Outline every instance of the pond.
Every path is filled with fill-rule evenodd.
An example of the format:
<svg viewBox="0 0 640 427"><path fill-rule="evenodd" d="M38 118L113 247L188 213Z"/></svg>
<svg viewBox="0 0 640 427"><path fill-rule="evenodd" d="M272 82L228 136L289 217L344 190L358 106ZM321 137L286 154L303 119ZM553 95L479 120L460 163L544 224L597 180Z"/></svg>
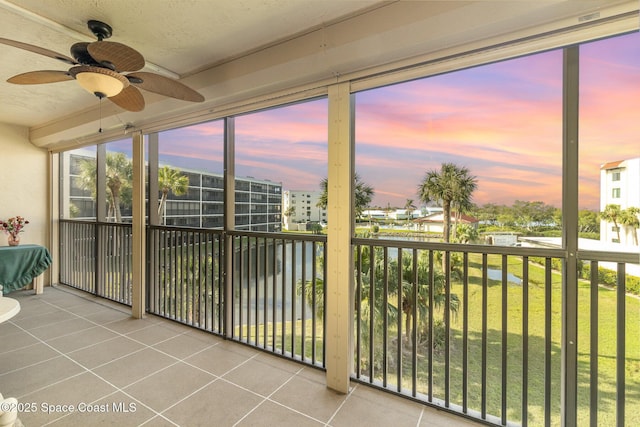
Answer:
<svg viewBox="0 0 640 427"><path fill-rule="evenodd" d="M487 272L487 277L492 280L496 280L501 281L502 279L502 270L494 269L488 269ZM507 273L507 281L513 283L517 285L522 285L522 279L519 278L511 273Z"/></svg>

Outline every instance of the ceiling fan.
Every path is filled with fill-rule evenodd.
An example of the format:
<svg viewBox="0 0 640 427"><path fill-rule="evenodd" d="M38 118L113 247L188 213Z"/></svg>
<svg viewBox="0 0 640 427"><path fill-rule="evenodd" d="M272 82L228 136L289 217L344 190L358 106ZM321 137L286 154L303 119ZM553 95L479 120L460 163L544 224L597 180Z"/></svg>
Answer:
<svg viewBox="0 0 640 427"><path fill-rule="evenodd" d="M61 82L74 79L85 89L99 98L107 98L125 110L136 112L144 109L145 103L142 94L137 88L169 97L192 102L201 102L205 99L200 93L177 81L157 74L139 71L145 66L145 60L137 50L120 43L103 40L112 36L112 28L107 24L93 19L87 22L89 28L98 40L94 42L80 42L72 45L70 51L73 58L41 47L4 38L0 38L1 43L53 58L74 66L67 71L47 70L35 71L19 74L8 79L9 83L28 85Z"/></svg>

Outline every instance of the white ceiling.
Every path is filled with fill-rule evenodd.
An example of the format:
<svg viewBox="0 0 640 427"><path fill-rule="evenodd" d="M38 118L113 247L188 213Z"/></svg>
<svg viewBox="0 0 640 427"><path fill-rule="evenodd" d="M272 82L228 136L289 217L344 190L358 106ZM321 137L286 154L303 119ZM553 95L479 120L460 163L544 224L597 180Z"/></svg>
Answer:
<svg viewBox="0 0 640 427"><path fill-rule="evenodd" d="M114 30L110 40L128 45L142 53L146 61L171 72L170 77L183 77L248 51L292 36L375 4L380 0L328 1L322 0L117 0L0 0L0 37L36 45L70 56L69 49L72 44L81 41L96 41L86 25L88 20L95 19L108 23ZM23 72L39 70L67 70L68 66L54 59L0 44L0 121L32 126L53 120L57 117L94 105L97 101L73 82L67 82L25 87L5 83L9 77ZM148 71L155 71L152 66Z"/></svg>
<svg viewBox="0 0 640 427"><path fill-rule="evenodd" d="M74 42L96 40L85 24L90 19L104 21L113 27L112 41L123 43L141 52L147 61L145 70L180 79L205 95L205 105L213 103L222 90L241 92L254 82L266 91L275 88L252 78L249 68L263 68L264 79L288 79L289 87L349 71L361 70L459 44L569 17L583 16L617 4L639 3L625 0L446 0L396 1L362 0L10 0L0 0L0 37L36 45L70 56L69 49ZM71 81L50 84L25 86L9 84L5 81L16 74L38 70L67 70L68 66L51 58L0 44L0 121L29 127L34 140L34 129L46 127L52 138L59 138L55 124L70 121L69 117L76 117L98 109L98 100ZM120 121L135 121L137 117L187 108L184 101L167 100L145 91L147 107L142 113L121 112L109 102L100 115L121 115ZM296 64L307 67L306 80L296 74L300 69ZM244 61L251 56L259 57L259 61ZM95 122L96 113L85 122Z"/></svg>

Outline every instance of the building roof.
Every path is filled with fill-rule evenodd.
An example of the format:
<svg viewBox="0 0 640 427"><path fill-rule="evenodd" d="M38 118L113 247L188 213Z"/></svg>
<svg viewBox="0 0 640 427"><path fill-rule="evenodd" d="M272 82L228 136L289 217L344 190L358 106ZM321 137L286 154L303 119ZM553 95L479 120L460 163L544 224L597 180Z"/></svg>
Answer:
<svg viewBox="0 0 640 427"><path fill-rule="evenodd" d="M444 214L441 212L437 212L423 217L417 218L412 221L422 223L444 223ZM458 220L459 223L476 223L480 221L474 217L463 214ZM451 213L451 221L455 221L455 213Z"/></svg>
<svg viewBox="0 0 640 427"><path fill-rule="evenodd" d="M605 170L617 168L624 162L624 160L620 160L618 161L610 162L606 163L601 166L601 170Z"/></svg>

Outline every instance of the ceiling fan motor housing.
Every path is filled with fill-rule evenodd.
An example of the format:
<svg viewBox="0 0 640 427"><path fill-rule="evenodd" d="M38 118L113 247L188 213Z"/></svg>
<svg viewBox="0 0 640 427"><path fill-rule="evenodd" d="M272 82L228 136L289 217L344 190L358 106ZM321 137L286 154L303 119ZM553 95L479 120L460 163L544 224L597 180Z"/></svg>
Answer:
<svg viewBox="0 0 640 427"><path fill-rule="evenodd" d="M92 32L98 39L100 42L104 39L110 38L112 35L112 28L107 24L103 22L95 20L89 20L87 24L89 28Z"/></svg>

